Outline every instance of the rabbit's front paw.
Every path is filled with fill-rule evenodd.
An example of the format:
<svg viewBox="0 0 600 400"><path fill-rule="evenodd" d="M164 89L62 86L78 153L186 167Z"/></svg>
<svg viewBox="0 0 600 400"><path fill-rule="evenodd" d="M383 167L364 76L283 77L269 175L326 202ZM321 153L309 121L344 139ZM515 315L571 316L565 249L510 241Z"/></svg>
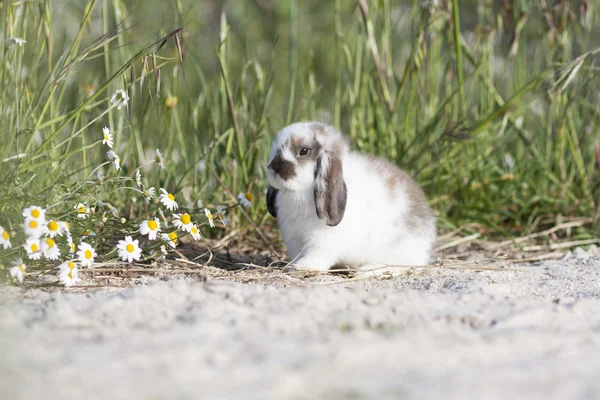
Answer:
<svg viewBox="0 0 600 400"><path fill-rule="evenodd" d="M298 270L324 271L328 271L331 265L331 262L325 258L312 256L305 256L307 257L302 257L291 263Z"/></svg>

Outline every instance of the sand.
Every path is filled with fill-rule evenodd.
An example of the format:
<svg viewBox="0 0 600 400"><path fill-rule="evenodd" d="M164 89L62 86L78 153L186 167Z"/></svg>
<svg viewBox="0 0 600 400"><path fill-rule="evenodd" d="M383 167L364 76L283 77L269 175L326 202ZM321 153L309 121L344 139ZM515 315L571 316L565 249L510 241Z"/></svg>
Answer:
<svg viewBox="0 0 600 400"><path fill-rule="evenodd" d="M0 399L19 399L324 399L525 398L600 399L600 257L580 260L574 259L519 266L514 270L486 271L436 269L401 275L392 279L369 279L353 282L318 285L319 281L340 281L340 277L316 279L311 282L268 285L211 280L205 281L177 275L165 281L149 279L134 287L43 291L0 286Z"/></svg>

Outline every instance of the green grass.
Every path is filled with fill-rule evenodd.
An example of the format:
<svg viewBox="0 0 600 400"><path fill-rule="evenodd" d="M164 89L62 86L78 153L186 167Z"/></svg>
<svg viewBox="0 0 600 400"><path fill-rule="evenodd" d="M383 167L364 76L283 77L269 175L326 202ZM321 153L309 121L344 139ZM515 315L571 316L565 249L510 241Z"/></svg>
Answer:
<svg viewBox="0 0 600 400"><path fill-rule="evenodd" d="M72 221L77 203L109 202L118 209L118 218L100 211L74 228L77 234L92 229L96 246L109 246L111 241L133 232L139 221L157 213L156 205L146 206L132 178L139 167L146 187L163 187L175 194L181 204L196 216L204 236L220 236L232 227L250 234L272 222L262 201L266 185L264 166L272 138L280 128L293 121L316 119L334 124L350 137L354 148L390 159L414 175L430 197L443 230L474 223L491 235L517 236L572 218L598 219L600 184L598 46L600 11L596 8L550 2L506 2L500 7L488 1L444 1L437 8L420 1L322 1L228 2L224 10L218 1L70 1L1 1L0 128L0 224L14 236L12 249L0 252L1 263L24 255L21 211L29 205L52 206L50 215ZM202 213L193 207L199 198L211 210L220 204L233 207L228 213L232 226L209 229ZM122 172L111 168L101 141L104 125L115 132L115 152L121 156ZM116 89L126 89L131 101L120 111L109 102ZM246 214L236 207L238 192L251 192L256 200ZM573 234L582 240L598 233L591 223ZM167 168L162 171L153 161L156 147L166 156ZM16 37L28 40L21 48L7 39ZM100 168L105 178L96 178Z"/></svg>

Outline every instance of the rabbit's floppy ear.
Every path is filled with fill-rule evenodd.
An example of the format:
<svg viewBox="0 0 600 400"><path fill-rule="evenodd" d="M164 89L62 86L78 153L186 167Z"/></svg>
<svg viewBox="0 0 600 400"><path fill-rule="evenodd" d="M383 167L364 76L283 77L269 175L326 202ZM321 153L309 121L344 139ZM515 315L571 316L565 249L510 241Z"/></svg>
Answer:
<svg viewBox="0 0 600 400"><path fill-rule="evenodd" d="M277 198L276 200L279 190L269 185L266 196L266 200L268 212L275 218L277 218Z"/></svg>
<svg viewBox="0 0 600 400"><path fill-rule="evenodd" d="M339 224L344 216L347 199L347 188L343 178L342 161L339 156L322 149L317 159L315 175L314 198L317 216L329 226L335 226Z"/></svg>

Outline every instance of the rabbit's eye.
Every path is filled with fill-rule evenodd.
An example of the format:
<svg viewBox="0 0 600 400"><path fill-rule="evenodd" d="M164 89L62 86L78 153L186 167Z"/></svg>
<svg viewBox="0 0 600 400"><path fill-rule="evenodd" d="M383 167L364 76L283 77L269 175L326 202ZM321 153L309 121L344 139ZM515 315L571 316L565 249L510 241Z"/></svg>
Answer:
<svg viewBox="0 0 600 400"><path fill-rule="evenodd" d="M302 148L298 151L298 155L301 156L306 156L310 154L310 149L306 148Z"/></svg>

